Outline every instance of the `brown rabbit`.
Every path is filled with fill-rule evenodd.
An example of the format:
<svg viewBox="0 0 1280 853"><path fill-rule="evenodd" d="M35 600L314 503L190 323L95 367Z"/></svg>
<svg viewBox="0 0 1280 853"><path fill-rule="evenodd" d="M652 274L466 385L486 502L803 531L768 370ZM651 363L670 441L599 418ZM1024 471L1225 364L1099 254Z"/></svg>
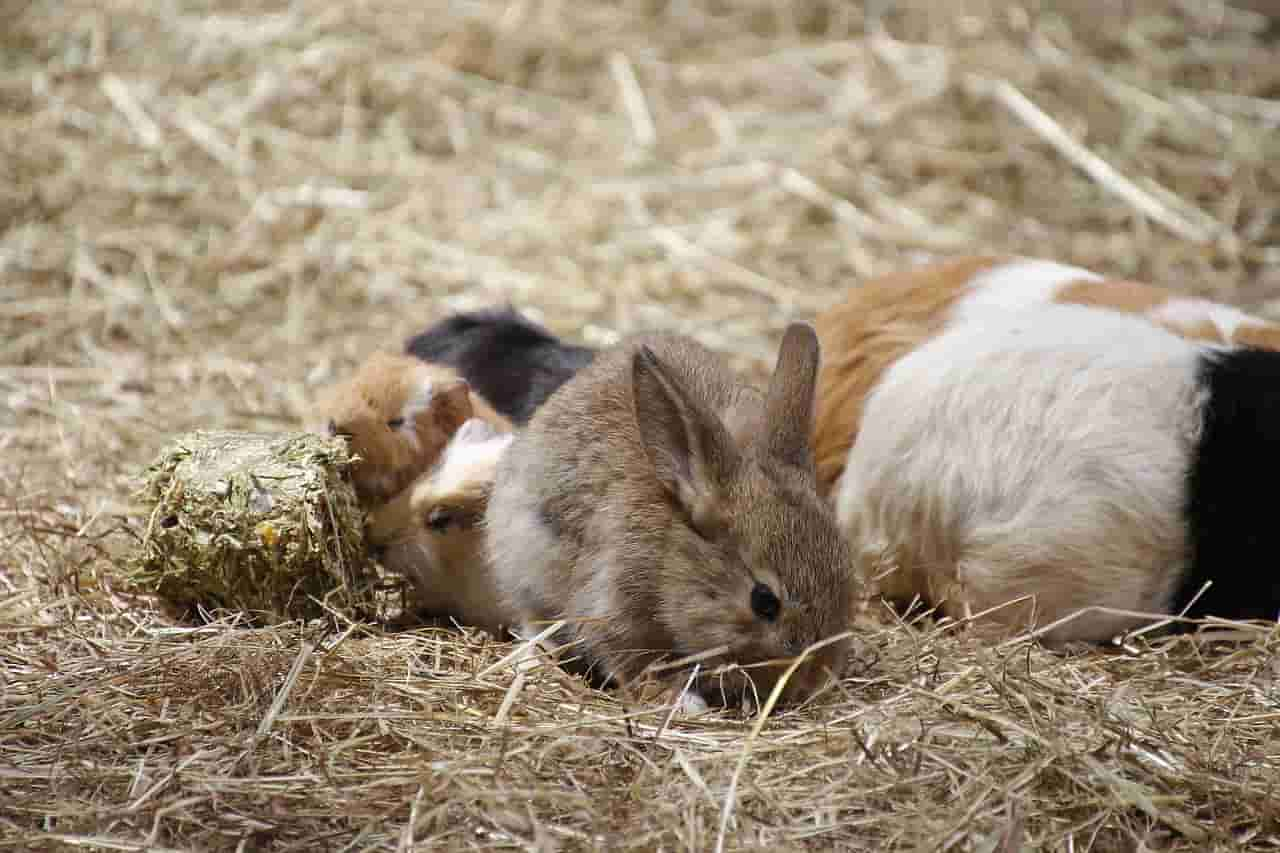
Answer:
<svg viewBox="0 0 1280 853"><path fill-rule="evenodd" d="M389 500L432 466L456 429L474 414L502 430L510 430L510 423L470 390L469 385L450 368L427 364L409 355L375 352L348 378L328 388L317 400L308 418L308 429L317 432L347 436L351 452L360 458L353 469L353 478L360 501L370 507Z"/></svg>
<svg viewBox="0 0 1280 853"><path fill-rule="evenodd" d="M819 348L812 326L794 323L786 331L767 397L742 383L718 356L686 337L659 335L637 337L601 354L543 404L500 462L486 517L487 545L495 578L524 637L538 633L538 622L569 621L554 643L569 643L599 675L630 683L656 660L701 655L703 672L731 662L747 668L702 676L694 688L702 700L727 703L766 697L787 665L811 645L848 629L852 607L851 550L817 491L810 437ZM842 669L847 646L842 640L814 651L789 680L785 699L803 699ZM666 684L680 688L688 677L668 670Z"/></svg>

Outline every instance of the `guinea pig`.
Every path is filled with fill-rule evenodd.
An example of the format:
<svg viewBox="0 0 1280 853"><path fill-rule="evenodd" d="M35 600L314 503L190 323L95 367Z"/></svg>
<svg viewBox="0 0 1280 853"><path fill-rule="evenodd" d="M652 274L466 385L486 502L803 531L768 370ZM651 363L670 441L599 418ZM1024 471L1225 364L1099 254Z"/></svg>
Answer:
<svg viewBox="0 0 1280 853"><path fill-rule="evenodd" d="M432 615L452 618L461 624L479 627L499 637L512 620L502 606L485 555L482 523L494 479L495 468L514 437L509 433L500 433L487 421L471 418L456 431L433 468L421 476L403 492L370 515L367 530L369 544L381 552L384 567L408 577L415 586L420 604Z"/></svg>
<svg viewBox="0 0 1280 853"><path fill-rule="evenodd" d="M510 306L453 314L408 340L405 346L406 353L424 361L452 368L500 413L522 427L542 403L562 384L593 360L596 350L563 341Z"/></svg>
<svg viewBox="0 0 1280 853"><path fill-rule="evenodd" d="M1280 613L1280 574L1273 570L1266 531L1275 528L1274 509L1256 484L1274 482L1280 468L1280 352L1217 340L1261 334L1231 313L1210 341L1141 314L1043 300L1023 307L955 321L889 365L865 397L860 425L833 496L839 522L854 544L856 576L877 580L886 599L905 601L917 595L955 619L986 611L996 626L1035 628L1047 644L1103 641L1150 621L1139 614L1275 620ZM1216 322L1220 316L1211 305L1204 314Z"/></svg>
<svg viewBox="0 0 1280 853"><path fill-rule="evenodd" d="M365 506L372 506L388 500L430 467L458 427L474 415L502 430L510 430L510 423L470 390L469 384L449 368L426 364L407 355L376 352L350 377L334 385L321 394L307 421L311 431L345 436L357 460L351 470L358 497Z"/></svg>
<svg viewBox="0 0 1280 853"><path fill-rule="evenodd" d="M830 509L817 495L810 436L819 347L812 326L794 323L786 331L766 395L741 382L720 357L689 338L666 334L635 337L601 353L541 406L500 462L486 515L487 549L499 589L525 638L539 631L538 622L567 621L550 643L571 646L600 677L625 686L643 684L678 693L688 680L671 660L698 656L701 674L681 700L683 710L764 700L787 665L813 645L848 629L854 597L849 569L852 553ZM848 646L840 639L811 651L788 679L782 700L808 697L842 669ZM646 667L663 659L672 667L650 682Z"/></svg>
<svg viewBox="0 0 1280 853"><path fill-rule="evenodd" d="M1280 327L1223 304L1180 296L1163 288L1128 280L1107 279L1087 270L1046 260L981 256L933 264L872 279L851 289L844 301L818 316L815 323L825 356L818 382L814 443L821 493L830 494L842 472L859 428L865 400L892 364L954 325L993 314L1048 303L1073 304L1134 315L1190 339L1280 349Z"/></svg>

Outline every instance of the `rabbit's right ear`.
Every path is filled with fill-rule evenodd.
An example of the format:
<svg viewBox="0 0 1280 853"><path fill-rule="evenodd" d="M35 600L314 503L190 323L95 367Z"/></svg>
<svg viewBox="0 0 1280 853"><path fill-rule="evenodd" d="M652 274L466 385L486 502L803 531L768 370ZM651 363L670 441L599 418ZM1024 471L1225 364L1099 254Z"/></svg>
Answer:
<svg viewBox="0 0 1280 853"><path fill-rule="evenodd" d="M681 385L662 364L649 346L641 346L632 358L632 383L634 410L641 442L661 484L687 510L696 527L706 525L716 516L718 499L733 474L740 459L732 438L718 417L689 396Z"/></svg>
<svg viewBox="0 0 1280 853"><path fill-rule="evenodd" d="M810 437L814 418L815 390L820 358L820 346L814 327L806 323L791 323L785 331L766 398L765 423L766 452L774 458L812 475L815 469Z"/></svg>

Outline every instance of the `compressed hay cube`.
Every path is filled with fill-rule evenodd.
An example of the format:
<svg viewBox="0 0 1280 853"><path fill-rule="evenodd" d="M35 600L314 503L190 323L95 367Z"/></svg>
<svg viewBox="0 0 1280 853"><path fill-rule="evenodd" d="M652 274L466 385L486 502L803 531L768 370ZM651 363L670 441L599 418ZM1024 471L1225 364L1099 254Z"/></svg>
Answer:
<svg viewBox="0 0 1280 853"><path fill-rule="evenodd" d="M339 610L362 612L375 605L375 574L366 557L363 535L363 516L349 477L351 459L342 439L302 433L265 434L229 431L196 431L172 441L145 472L140 497L152 506L135 566L133 581L177 605L246 610L261 624L317 616L324 612L317 599Z"/></svg>

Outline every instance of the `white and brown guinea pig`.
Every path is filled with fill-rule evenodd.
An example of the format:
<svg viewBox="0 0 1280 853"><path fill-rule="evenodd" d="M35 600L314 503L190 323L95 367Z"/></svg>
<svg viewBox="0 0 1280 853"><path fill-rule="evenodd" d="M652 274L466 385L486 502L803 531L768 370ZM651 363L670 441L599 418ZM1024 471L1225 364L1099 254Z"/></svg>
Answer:
<svg viewBox="0 0 1280 853"><path fill-rule="evenodd" d="M638 335L600 354L541 405L500 462L486 516L487 548L498 585L526 638L556 619L567 623L552 645L570 645L597 678L635 685L650 663L699 655L704 672L683 707L766 697L789 662L813 645L848 630L855 593L848 569L853 555L830 510L817 494L810 439L819 346L812 327L793 323L785 333L767 395L742 382L721 358L689 338L673 335ZM836 642L812 652L787 681L785 699L804 699L841 671L848 647ZM687 676L670 670L661 677L662 689L680 691ZM742 667L714 677L706 672L730 663Z"/></svg>
<svg viewBox="0 0 1280 853"><path fill-rule="evenodd" d="M1048 303L1073 304L1138 315L1181 336L1198 340L1280 349L1280 327L1228 305L1185 297L1163 288L1131 280L1109 279L1084 269L1047 260L981 255L923 266L870 279L851 289L845 300L817 317L815 323L823 349L823 365L819 375L814 443L821 491L828 494L843 471L847 455L857 434L866 398L892 364L951 326L996 312Z"/></svg>
<svg viewBox="0 0 1280 853"><path fill-rule="evenodd" d="M473 417L457 430L434 466L400 494L370 515L367 531L369 544L380 552L382 565L409 578L413 582L420 605L432 615L452 618L460 624L479 627L499 637L512 620L501 603L485 553L482 523L494 479L495 468L514 436L497 431L489 422Z"/></svg>
<svg viewBox="0 0 1280 853"><path fill-rule="evenodd" d="M1257 346L1276 342L1276 328L1225 306L1179 298L1129 282L1107 283L1079 270L1038 261L973 261L917 271L887 288L932 306L896 328L887 300L878 305L884 334L867 329L849 301L823 319L830 355L826 388L840 388L840 372L869 364L831 340L874 343L875 375L856 379L864 399L828 400L816 430L849 432L848 448L830 496L855 552L856 577L874 579L885 598L904 601L918 595L952 617L968 616L1027 595L1030 602L997 610L988 618L1013 627L1042 626L1046 642L1100 641L1147 621L1124 612L1273 620L1280 614L1280 572L1272 565L1274 512L1262 488L1280 476L1280 352Z"/></svg>
<svg viewBox="0 0 1280 853"><path fill-rule="evenodd" d="M408 355L380 352L370 355L354 374L322 392L307 420L308 430L347 437L351 452L358 457L352 471L357 493L364 506L374 506L390 499L432 466L455 431L474 414L503 432L512 428L508 420L496 412L486 401L470 391L469 384L448 367L428 364Z"/></svg>

